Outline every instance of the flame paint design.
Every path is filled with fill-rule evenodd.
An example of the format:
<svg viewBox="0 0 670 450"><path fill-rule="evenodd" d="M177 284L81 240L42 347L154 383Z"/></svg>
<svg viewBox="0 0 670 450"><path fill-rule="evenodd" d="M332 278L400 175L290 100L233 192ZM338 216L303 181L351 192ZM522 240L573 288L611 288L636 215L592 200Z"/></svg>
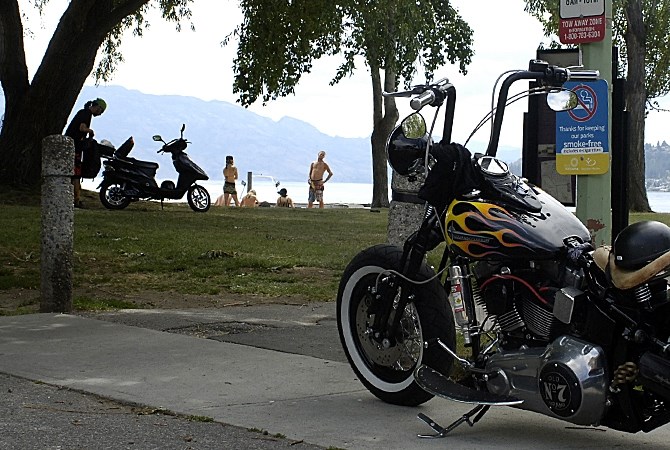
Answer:
<svg viewBox="0 0 670 450"><path fill-rule="evenodd" d="M494 204L478 202L453 201L447 215L446 240L452 250L462 255L478 258L513 257L529 256L535 253L536 240L530 236L524 224L502 207Z"/></svg>

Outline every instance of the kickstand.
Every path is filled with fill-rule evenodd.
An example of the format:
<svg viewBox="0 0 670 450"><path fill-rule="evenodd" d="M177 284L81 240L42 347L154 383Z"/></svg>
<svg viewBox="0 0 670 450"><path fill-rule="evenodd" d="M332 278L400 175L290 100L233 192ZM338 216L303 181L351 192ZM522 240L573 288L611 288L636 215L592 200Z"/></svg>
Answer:
<svg viewBox="0 0 670 450"><path fill-rule="evenodd" d="M431 427L437 434L431 435L425 435L419 434L418 438L444 438L447 434L458 426L465 422L471 427L481 419L490 408L490 405L482 405L480 404L465 414L447 427L445 428L441 426L424 414L420 412L417 417ZM472 420L471 419L472 416L476 416Z"/></svg>

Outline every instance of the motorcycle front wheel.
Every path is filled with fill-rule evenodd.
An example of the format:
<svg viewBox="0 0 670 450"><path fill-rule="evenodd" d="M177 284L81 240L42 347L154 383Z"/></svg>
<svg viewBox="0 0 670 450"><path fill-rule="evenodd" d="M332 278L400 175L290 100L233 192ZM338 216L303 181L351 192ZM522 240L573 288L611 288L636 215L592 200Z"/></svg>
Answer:
<svg viewBox="0 0 670 450"><path fill-rule="evenodd" d="M198 212L204 212L208 211L211 205L211 200L210 196L208 192L204 187L198 185L194 185L189 188L187 195L187 200L189 205L193 211Z"/></svg>
<svg viewBox="0 0 670 450"><path fill-rule="evenodd" d="M117 182L103 181L102 186L101 184L99 195L101 202L105 208L113 210L120 210L126 208L130 203L130 199L123 195L123 188L121 184Z"/></svg>
<svg viewBox="0 0 670 450"><path fill-rule="evenodd" d="M437 279L414 287L414 301L403 309L397 332L389 346L375 338L374 319L381 302L395 302L398 292L397 287L380 298L373 294L382 282L379 274L390 269L400 271L402 252L401 248L387 244L382 244L367 249L357 255L346 268L340 283L337 300L337 320L340 339L350 364L359 379L371 393L387 403L406 406L418 406L434 396L421 389L414 379L413 372L421 364L425 364L445 375L449 374L454 359L434 344L424 348L424 342L439 338L451 348L455 349L455 325L446 292ZM426 280L434 276L433 270L424 262L415 279Z"/></svg>

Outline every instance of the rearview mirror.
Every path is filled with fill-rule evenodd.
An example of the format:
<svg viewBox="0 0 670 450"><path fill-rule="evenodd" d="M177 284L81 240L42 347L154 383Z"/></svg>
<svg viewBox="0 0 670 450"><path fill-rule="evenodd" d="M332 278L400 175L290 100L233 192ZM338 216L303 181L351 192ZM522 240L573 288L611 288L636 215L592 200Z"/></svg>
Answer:
<svg viewBox="0 0 670 450"><path fill-rule="evenodd" d="M427 130L425 120L421 115L422 114L414 113L404 119L401 125L403 133L407 138L414 139L423 138Z"/></svg>
<svg viewBox="0 0 670 450"><path fill-rule="evenodd" d="M572 91L566 90L559 90L557 91L552 91L547 94L547 104L549 108L556 112L572 110L578 105L577 95Z"/></svg>
<svg viewBox="0 0 670 450"><path fill-rule="evenodd" d="M162 142L163 140L161 136L159 135L155 135L152 137L153 141Z"/></svg>

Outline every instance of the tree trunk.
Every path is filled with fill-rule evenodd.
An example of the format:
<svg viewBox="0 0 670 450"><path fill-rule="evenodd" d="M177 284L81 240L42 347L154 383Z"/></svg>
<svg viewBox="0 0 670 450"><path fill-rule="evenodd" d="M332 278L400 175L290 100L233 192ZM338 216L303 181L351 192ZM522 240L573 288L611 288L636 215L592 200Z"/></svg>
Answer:
<svg viewBox="0 0 670 450"><path fill-rule="evenodd" d="M124 18L149 0L128 0L124 2L110 2L106 0L72 0L62 17L31 83L28 79L22 36L23 31L21 21L12 16L5 16L6 12L13 14L11 7L17 5L16 0L3 0L0 10L0 76L5 94L6 112L0 136L0 154L7 163L0 165L0 185L38 185L40 181L41 159L41 141L45 136L62 133L68 117L85 82L93 68L98 50L111 30Z"/></svg>
<svg viewBox="0 0 670 450"><path fill-rule="evenodd" d="M388 168L386 150L386 141L398 120L399 114L393 98L382 96L380 69L370 64L371 69L373 90L373 121L374 125L371 138L373 169L373 196L371 206L376 208L389 206L388 189ZM396 84L396 75L394 70L386 68L384 75L384 90L388 92L395 90Z"/></svg>
<svg viewBox="0 0 670 450"><path fill-rule="evenodd" d="M628 63L628 74L626 96L626 102L629 119L629 131L628 186L629 210L636 212L651 212L645 185L645 167L644 134L646 100L645 77L646 32L643 21L642 8L640 0L630 0L625 9L628 24L628 28L624 37L626 42Z"/></svg>
<svg viewBox="0 0 670 450"><path fill-rule="evenodd" d="M4 118L6 119L14 114L14 106L19 98L25 94L29 87L28 80L28 74L24 51L23 30L19 8L16 2L5 1L0 3L0 78L5 96L5 105Z"/></svg>

